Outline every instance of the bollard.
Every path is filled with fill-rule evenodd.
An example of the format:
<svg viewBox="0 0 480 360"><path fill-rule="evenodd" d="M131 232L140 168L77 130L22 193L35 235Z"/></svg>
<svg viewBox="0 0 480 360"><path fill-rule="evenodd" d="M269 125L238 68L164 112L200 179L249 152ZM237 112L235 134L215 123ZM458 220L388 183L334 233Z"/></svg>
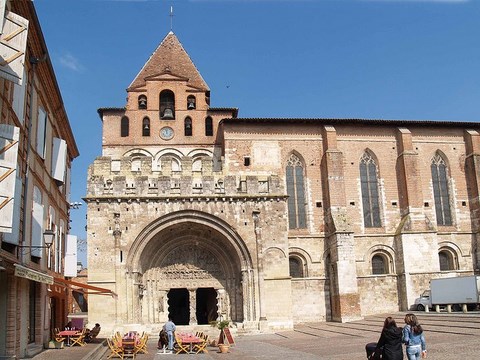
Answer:
<svg viewBox="0 0 480 360"><path fill-rule="evenodd" d="M429 308L428 303L425 307L425 312L429 313L427 312L429 312Z"/></svg>
<svg viewBox="0 0 480 360"><path fill-rule="evenodd" d="M451 304L448 304L447 307L447 312L450 313L452 312L452 308Z"/></svg>
<svg viewBox="0 0 480 360"><path fill-rule="evenodd" d="M435 305L435 310L438 314L440 311L440 305Z"/></svg>
<svg viewBox="0 0 480 360"><path fill-rule="evenodd" d="M462 309L463 313L467 313L468 312L467 305L468 304L462 304Z"/></svg>

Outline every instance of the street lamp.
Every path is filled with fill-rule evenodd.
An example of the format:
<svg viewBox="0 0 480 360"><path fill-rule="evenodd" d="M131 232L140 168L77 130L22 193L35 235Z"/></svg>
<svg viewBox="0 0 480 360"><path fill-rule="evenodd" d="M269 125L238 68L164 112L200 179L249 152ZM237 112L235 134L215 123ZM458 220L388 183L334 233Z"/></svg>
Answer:
<svg viewBox="0 0 480 360"><path fill-rule="evenodd" d="M49 229L47 229L43 234L44 244L46 245L40 246L24 245L20 245L17 247L24 248L49 248L52 246L55 235L55 233L53 230Z"/></svg>

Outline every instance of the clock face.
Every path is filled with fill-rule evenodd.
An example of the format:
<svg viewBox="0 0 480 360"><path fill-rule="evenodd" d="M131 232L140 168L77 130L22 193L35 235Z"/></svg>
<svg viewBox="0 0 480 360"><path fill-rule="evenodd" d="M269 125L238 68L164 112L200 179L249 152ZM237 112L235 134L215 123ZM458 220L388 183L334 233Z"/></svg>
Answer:
<svg viewBox="0 0 480 360"><path fill-rule="evenodd" d="M163 127L160 131L160 137L165 140L169 140L169 139L173 138L174 134L174 132L172 128L167 126L168 127Z"/></svg>

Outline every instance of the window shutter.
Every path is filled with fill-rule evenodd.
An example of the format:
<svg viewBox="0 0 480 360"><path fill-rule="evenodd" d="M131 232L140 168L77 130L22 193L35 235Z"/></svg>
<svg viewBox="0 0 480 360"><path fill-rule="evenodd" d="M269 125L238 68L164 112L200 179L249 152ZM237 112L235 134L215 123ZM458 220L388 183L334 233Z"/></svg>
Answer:
<svg viewBox="0 0 480 360"><path fill-rule="evenodd" d="M52 176L54 179L63 183L64 181L66 161L67 147L65 140L53 137L53 142L52 165Z"/></svg>
<svg viewBox="0 0 480 360"><path fill-rule="evenodd" d="M10 125L0 124L0 232L6 232L10 233L12 230L12 226L16 178L17 158L18 150L19 128Z"/></svg>
<svg viewBox="0 0 480 360"><path fill-rule="evenodd" d="M70 202L70 198L71 180L71 171L70 167L68 167L66 168L65 181L65 192L66 200L69 204Z"/></svg>
<svg viewBox="0 0 480 360"><path fill-rule="evenodd" d="M45 146L46 124L46 112L41 108L38 109L37 126L37 145L36 150L39 155L44 159L45 157Z"/></svg>
<svg viewBox="0 0 480 360"><path fill-rule="evenodd" d="M21 85L23 81L25 54L28 30L28 20L7 10L5 17L2 16L1 20L3 23L2 33L0 36L0 77L11 81L17 84ZM0 7L4 5L2 0Z"/></svg>
<svg viewBox="0 0 480 360"><path fill-rule="evenodd" d="M64 275L66 277L77 277L77 236L68 234L66 240L65 268Z"/></svg>
<svg viewBox="0 0 480 360"><path fill-rule="evenodd" d="M3 32L3 19L5 15L6 0L0 0L0 18L2 21L0 23L0 34L4 33Z"/></svg>
<svg viewBox="0 0 480 360"><path fill-rule="evenodd" d="M34 187L33 196L32 222L31 241L31 246L43 246L43 218L44 210L42 202L42 194L38 187ZM42 248L31 248L31 256L42 257Z"/></svg>
<svg viewBox="0 0 480 360"><path fill-rule="evenodd" d="M14 85L13 103L12 104L13 109L17 117L21 124L24 124L25 105L26 87L26 81L23 81L21 85L15 84ZM22 76L25 76L25 71L24 69L24 75Z"/></svg>
<svg viewBox="0 0 480 360"><path fill-rule="evenodd" d="M16 178L15 193L13 201L14 202L13 207L12 222L11 233L5 232L3 235L3 241L10 244L19 245L20 229L21 206L22 192L22 178L17 176Z"/></svg>

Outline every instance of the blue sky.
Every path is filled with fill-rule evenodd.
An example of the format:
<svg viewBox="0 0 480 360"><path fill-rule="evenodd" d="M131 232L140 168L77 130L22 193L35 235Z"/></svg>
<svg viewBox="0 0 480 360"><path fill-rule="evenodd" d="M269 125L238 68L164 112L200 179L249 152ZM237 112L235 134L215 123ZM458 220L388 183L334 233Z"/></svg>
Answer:
<svg viewBox="0 0 480 360"><path fill-rule="evenodd" d="M126 97L126 89L170 29L170 5L174 8L173 30L211 89L211 107L239 107L239 117L300 117L480 121L480 53L479 38L480 1L472 0L142 0L34 0L35 5L69 118L80 152L73 165L71 201L80 201L86 194L87 168L101 152L101 122L96 109L103 107L124 107ZM71 233L85 239L86 205L72 212ZM86 253L79 253L79 258L86 266Z"/></svg>

